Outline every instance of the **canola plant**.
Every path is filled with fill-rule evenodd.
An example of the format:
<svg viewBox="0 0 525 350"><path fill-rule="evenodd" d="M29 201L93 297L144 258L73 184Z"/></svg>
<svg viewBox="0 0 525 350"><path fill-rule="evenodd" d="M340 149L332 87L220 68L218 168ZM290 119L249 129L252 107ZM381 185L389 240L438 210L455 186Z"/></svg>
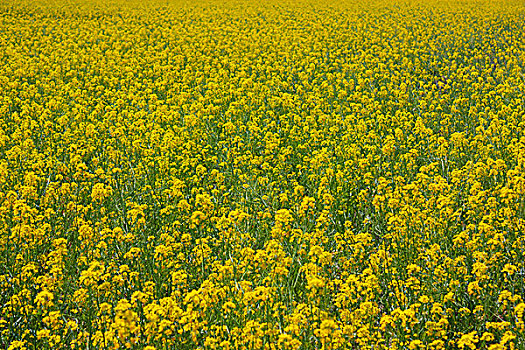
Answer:
<svg viewBox="0 0 525 350"><path fill-rule="evenodd" d="M524 34L525 4L520 1L370 1L286 1L184 1L2 0L0 10L0 348L19 349L525 349L525 107Z"/></svg>

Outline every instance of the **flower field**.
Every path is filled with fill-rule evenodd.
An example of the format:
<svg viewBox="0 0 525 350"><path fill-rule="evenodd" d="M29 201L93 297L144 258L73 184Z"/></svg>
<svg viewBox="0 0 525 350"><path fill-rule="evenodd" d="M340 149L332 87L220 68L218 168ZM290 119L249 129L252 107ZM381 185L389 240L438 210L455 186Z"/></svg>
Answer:
<svg viewBox="0 0 525 350"><path fill-rule="evenodd" d="M240 0L192 2L180 0L54 1L0 0L0 349L21 349L525 349L525 4L521 1L372 1Z"/></svg>

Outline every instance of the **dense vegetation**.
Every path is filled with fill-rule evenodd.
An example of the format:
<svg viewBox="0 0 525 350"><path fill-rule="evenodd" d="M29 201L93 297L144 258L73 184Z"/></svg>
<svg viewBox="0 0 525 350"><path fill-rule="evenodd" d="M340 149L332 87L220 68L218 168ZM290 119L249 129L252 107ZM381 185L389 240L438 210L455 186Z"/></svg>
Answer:
<svg viewBox="0 0 525 350"><path fill-rule="evenodd" d="M16 1L0 3L0 348L19 349L379 349L525 349L524 317L525 305L525 150L524 3L519 1L250 1L114 1Z"/></svg>

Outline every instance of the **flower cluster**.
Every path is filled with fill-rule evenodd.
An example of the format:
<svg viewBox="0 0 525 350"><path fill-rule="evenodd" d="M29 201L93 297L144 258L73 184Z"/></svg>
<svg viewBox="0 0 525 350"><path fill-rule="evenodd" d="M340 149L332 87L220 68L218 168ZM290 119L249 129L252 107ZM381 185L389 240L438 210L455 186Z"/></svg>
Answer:
<svg viewBox="0 0 525 350"><path fill-rule="evenodd" d="M21 0L0 5L0 349L26 349L512 349L525 347L525 43L523 2L511 0L419 1L364 0L352 1L183 1Z"/></svg>

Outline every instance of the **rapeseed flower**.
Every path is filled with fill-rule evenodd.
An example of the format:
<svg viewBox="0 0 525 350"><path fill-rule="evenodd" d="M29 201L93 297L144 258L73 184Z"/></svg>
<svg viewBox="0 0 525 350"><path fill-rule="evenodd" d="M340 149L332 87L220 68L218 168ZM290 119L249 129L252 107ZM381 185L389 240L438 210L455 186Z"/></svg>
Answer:
<svg viewBox="0 0 525 350"><path fill-rule="evenodd" d="M260 349L520 348L524 341L524 238L525 172L523 29L524 5L518 1L342 1L217 1L78 1L20 1L1 4L0 63L0 347L8 349L40 348L149 349Z"/></svg>

